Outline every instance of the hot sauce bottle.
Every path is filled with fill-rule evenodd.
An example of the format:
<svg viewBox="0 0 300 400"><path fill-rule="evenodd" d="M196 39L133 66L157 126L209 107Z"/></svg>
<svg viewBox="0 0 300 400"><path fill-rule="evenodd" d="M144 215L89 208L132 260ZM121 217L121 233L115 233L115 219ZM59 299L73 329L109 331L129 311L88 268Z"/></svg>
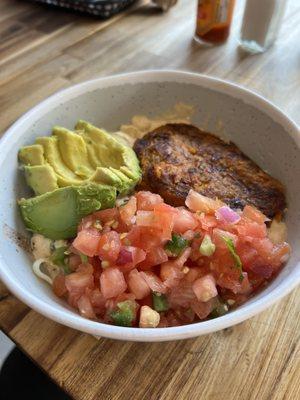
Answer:
<svg viewBox="0 0 300 400"><path fill-rule="evenodd" d="M235 2L235 0L198 0L197 20L196 27L195 39L201 43L220 44L226 41L229 35Z"/></svg>

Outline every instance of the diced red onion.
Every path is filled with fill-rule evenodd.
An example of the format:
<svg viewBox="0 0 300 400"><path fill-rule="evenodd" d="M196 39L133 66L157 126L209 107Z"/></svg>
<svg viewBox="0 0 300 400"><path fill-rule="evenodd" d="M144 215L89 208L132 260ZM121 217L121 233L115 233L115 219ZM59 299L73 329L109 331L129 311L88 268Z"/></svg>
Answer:
<svg viewBox="0 0 300 400"><path fill-rule="evenodd" d="M215 213L217 219L225 223L231 224L235 224L240 221L241 218L239 214L231 209L231 208L227 206L223 206L219 208Z"/></svg>
<svg viewBox="0 0 300 400"><path fill-rule="evenodd" d="M133 262L133 256L132 252L126 249L122 248L120 251L118 258L116 262L116 265L124 265Z"/></svg>

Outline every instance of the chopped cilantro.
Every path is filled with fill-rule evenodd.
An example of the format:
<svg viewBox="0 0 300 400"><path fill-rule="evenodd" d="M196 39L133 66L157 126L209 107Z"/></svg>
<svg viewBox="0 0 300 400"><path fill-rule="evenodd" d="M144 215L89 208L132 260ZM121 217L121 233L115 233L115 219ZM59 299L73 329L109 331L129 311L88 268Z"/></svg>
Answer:
<svg viewBox="0 0 300 400"><path fill-rule="evenodd" d="M232 257L234 262L234 266L240 271L240 275L239 280L242 281L243 281L244 277L242 273L243 272L242 268L242 264L241 260L239 256L236 252L235 246L233 241L231 238L224 236L222 237Z"/></svg>
<svg viewBox="0 0 300 400"><path fill-rule="evenodd" d="M165 244L165 249L173 256L179 256L183 251L189 244L189 241L178 234L172 234L172 240L168 241L166 245Z"/></svg>

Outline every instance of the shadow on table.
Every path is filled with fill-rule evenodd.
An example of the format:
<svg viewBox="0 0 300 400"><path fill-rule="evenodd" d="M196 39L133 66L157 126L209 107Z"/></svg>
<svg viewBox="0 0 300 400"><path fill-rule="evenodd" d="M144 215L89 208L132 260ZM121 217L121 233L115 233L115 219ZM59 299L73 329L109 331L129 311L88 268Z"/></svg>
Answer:
<svg viewBox="0 0 300 400"><path fill-rule="evenodd" d="M40 400L68 400L72 399L61 390L28 358L18 349L14 348L5 361L0 372L0 382L1 400L17 400L21 399Z"/></svg>

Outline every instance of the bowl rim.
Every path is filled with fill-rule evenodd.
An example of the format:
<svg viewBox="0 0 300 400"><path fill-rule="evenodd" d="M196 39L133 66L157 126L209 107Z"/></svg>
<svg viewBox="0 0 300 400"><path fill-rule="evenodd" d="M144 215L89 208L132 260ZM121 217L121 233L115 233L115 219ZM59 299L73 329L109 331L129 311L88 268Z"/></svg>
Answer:
<svg viewBox="0 0 300 400"><path fill-rule="evenodd" d="M6 265L0 253L0 278L13 294L32 309L48 318L66 326L97 336L121 340L150 342L185 339L211 333L235 325L261 312L281 299L293 290L300 282L300 263L297 263L298 269L293 272L292 276L288 276L271 291L261 298L251 304L244 303L243 309L237 309L219 318L197 323L175 327L149 329L141 328L127 328L105 324L85 319L75 312L70 314L47 303L32 294L20 285L18 281L12 277L6 269ZM268 100L253 91L231 82L218 78L190 72L167 70L148 70L121 74L98 78L82 82L57 92L53 94L29 110L14 123L0 139L0 149L22 136L22 126L30 125L32 117L36 118L37 115L43 116L53 106L57 105L59 101L68 100L84 93L105 87L121 85L128 83L163 82L170 82L189 83L229 95L253 106L281 125L284 129L294 140L300 149L300 133L298 125L276 106ZM0 166L7 152L0 152Z"/></svg>

